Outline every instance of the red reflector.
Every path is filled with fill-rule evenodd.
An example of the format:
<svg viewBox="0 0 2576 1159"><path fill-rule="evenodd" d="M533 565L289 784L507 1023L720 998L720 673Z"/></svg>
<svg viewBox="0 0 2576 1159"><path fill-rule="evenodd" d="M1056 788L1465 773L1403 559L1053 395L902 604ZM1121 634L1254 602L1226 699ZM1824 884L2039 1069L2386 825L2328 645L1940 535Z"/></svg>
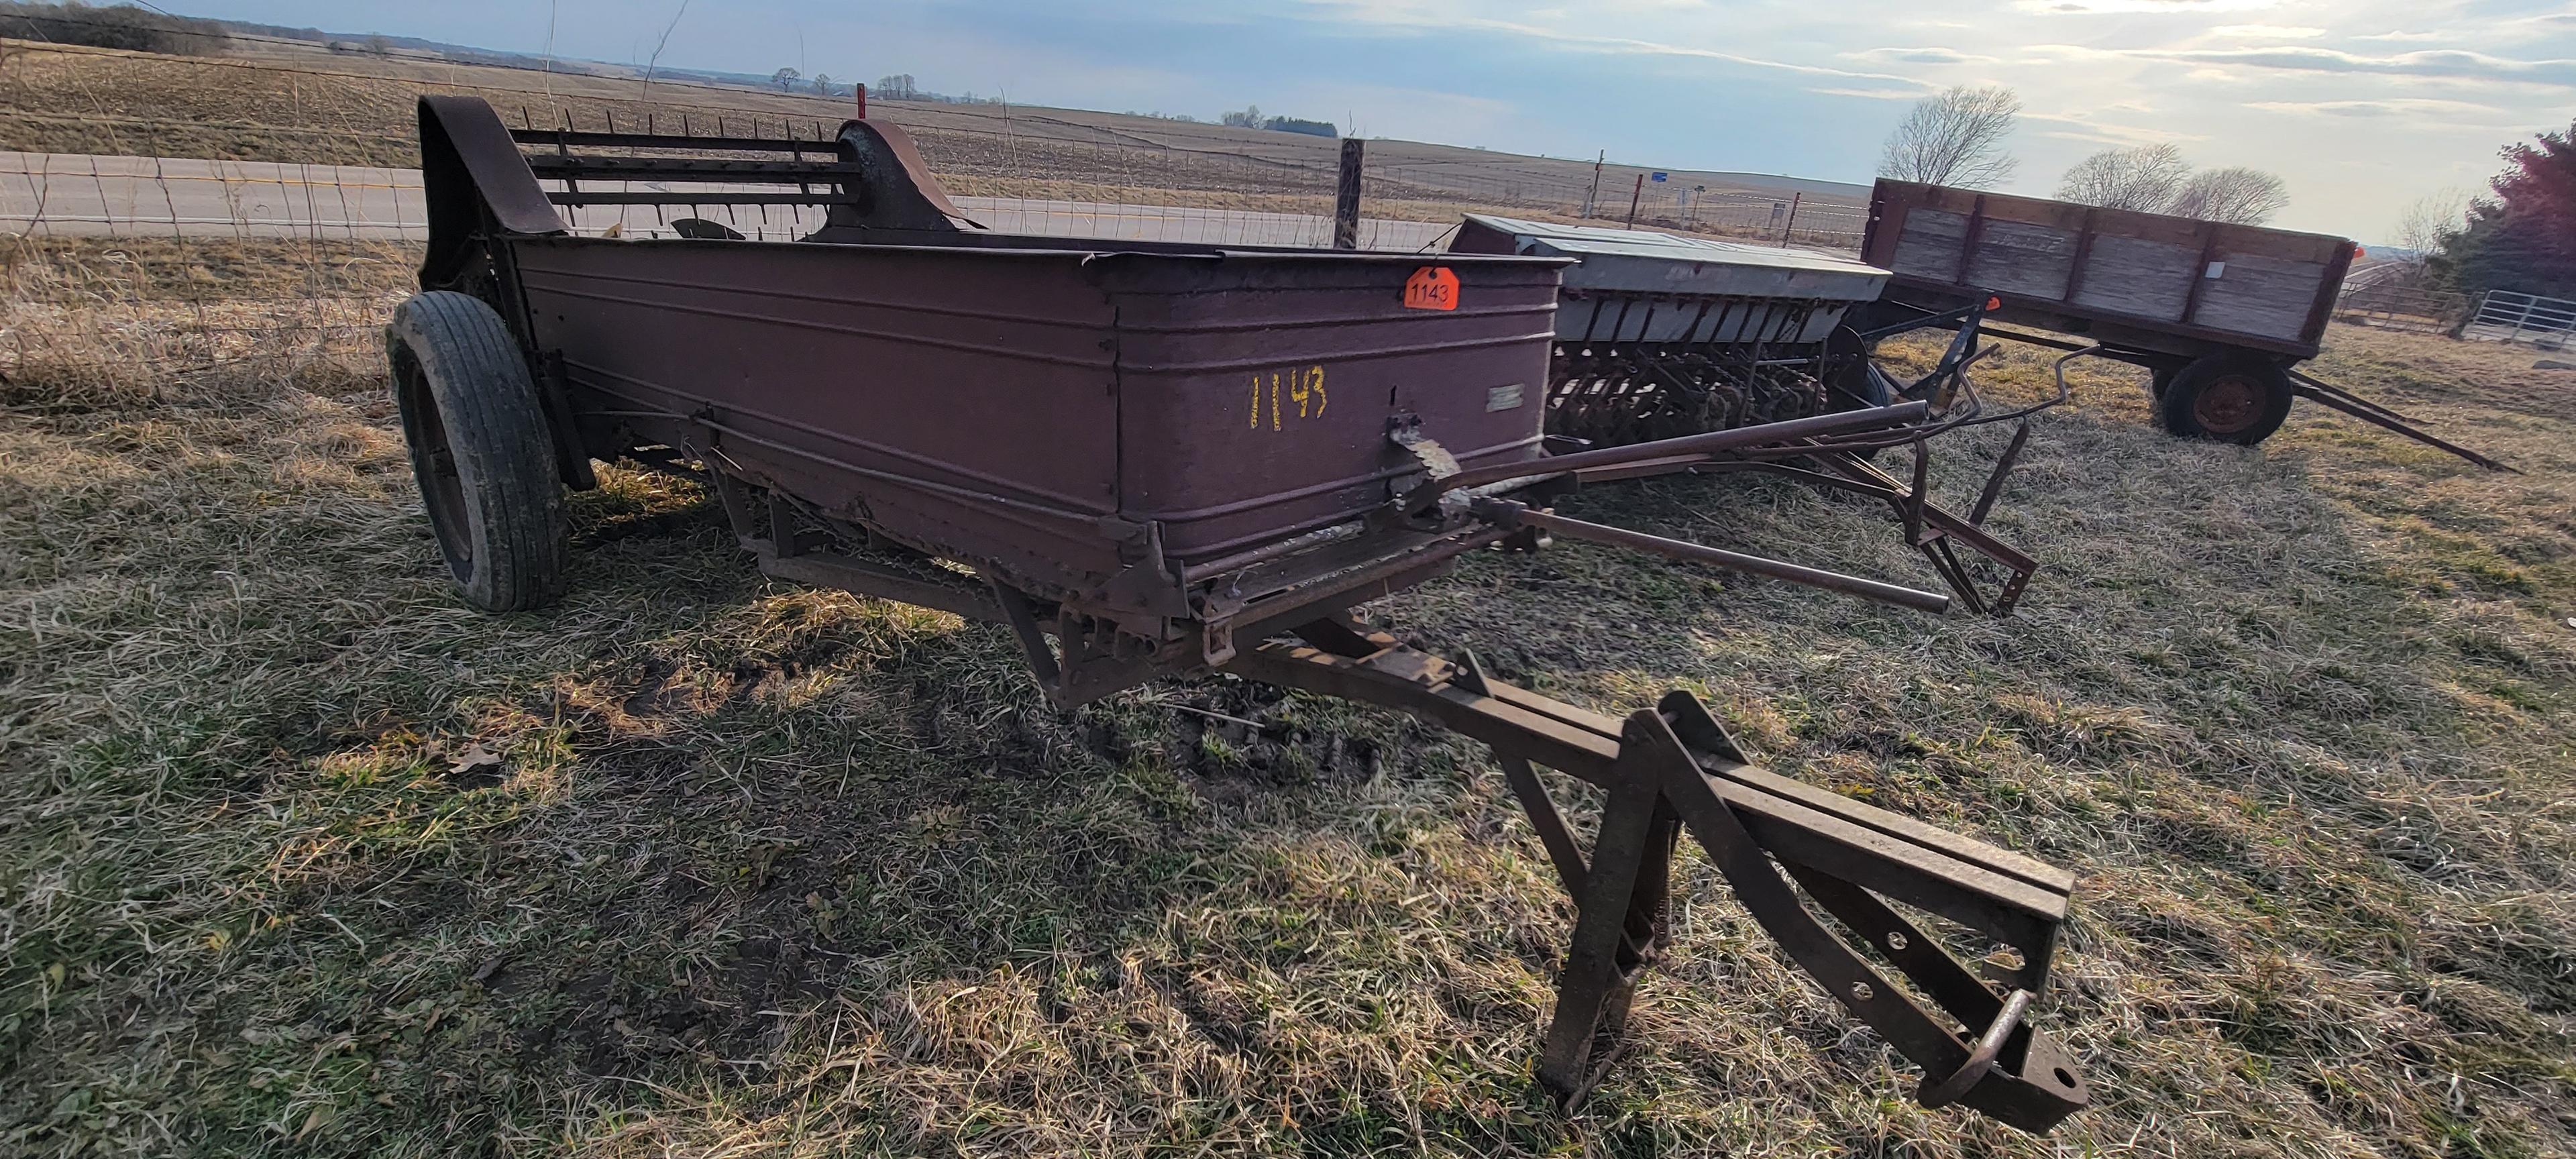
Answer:
<svg viewBox="0 0 2576 1159"><path fill-rule="evenodd" d="M1999 296L1990 296L1985 305L1985 310L1991 312L2000 310L2003 304Z"/></svg>

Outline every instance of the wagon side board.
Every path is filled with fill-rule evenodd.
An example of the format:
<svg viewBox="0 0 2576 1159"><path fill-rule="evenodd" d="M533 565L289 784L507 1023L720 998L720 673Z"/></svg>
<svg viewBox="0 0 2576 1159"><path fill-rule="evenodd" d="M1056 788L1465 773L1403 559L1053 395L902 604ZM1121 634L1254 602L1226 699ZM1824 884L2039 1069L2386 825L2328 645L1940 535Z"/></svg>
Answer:
<svg viewBox="0 0 2576 1159"><path fill-rule="evenodd" d="M2094 336L2108 343L2187 358L2226 349L2247 349L2295 359L2314 356L2355 247L2348 239L1882 179L1874 191L1863 260L1893 270L1888 298L1940 310L1995 295L2003 300L1998 320Z"/></svg>

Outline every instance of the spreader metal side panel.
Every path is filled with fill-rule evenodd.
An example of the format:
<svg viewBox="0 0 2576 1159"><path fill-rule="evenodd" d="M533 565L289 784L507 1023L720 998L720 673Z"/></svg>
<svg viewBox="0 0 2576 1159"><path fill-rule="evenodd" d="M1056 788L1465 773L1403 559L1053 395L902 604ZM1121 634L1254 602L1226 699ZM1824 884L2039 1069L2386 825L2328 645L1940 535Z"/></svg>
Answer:
<svg viewBox="0 0 2576 1159"><path fill-rule="evenodd" d="M1557 285L1556 264L1512 259L1443 259L1436 264L1460 282L1453 309L1407 307L1405 283L1426 268L1422 259L1230 253L1217 260L1182 262L1121 256L1103 259L1118 314L1122 516L1163 525L1162 542L1177 562L1191 565L1360 515L1390 498L1390 482L1419 475L1423 465L1388 435L1399 425L1437 442L1465 466L1538 458Z"/></svg>
<svg viewBox="0 0 2576 1159"><path fill-rule="evenodd" d="M557 358L587 439L624 427L637 437L695 446L832 514L950 554L998 563L1024 581L1084 588L1119 569L1116 541L1099 523L1117 512L1117 432L1110 311L1101 290L1083 276L1080 253L714 242L547 239L512 243L538 354Z"/></svg>

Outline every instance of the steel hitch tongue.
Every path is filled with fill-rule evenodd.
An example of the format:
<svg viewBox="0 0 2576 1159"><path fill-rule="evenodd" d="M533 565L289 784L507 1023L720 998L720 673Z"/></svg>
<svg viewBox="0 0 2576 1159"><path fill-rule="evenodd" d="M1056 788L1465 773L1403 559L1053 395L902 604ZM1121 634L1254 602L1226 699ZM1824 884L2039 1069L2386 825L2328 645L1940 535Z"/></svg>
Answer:
<svg viewBox="0 0 2576 1159"><path fill-rule="evenodd" d="M1667 946L1670 866L1684 831L1697 841L1754 918L1812 979L1925 1072L1914 1096L1925 1106L1965 1105L2025 1131L2042 1132L2088 1104L2088 1092L2074 1060L2026 1017L2042 996L2073 876L2024 856L1839 796L1754 766L1700 701L1683 691L1618 721L1488 678L1472 658L1455 665L1336 617L1299 627L1296 641L1273 641L1243 652L1227 667L1246 678L1403 709L1488 744L1579 912L1538 1065L1538 1079L1569 1104L1587 1095L1609 1065L1592 1061L1625 1027L1638 982ZM1603 788L1607 795L1594 842L1584 850L1535 772L1541 765ZM1896 906L1918 910L1995 947L1972 969Z"/></svg>

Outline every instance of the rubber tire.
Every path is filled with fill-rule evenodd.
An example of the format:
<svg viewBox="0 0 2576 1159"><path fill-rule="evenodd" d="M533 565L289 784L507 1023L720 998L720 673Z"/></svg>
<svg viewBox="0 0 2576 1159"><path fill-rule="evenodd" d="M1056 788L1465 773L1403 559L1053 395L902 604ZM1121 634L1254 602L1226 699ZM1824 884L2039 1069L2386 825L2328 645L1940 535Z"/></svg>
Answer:
<svg viewBox="0 0 2576 1159"><path fill-rule="evenodd" d="M2149 387L2152 399L2160 400L2165 396L2175 375L2179 372L2180 367L2169 365L2151 368Z"/></svg>
<svg viewBox="0 0 2576 1159"><path fill-rule="evenodd" d="M397 307L385 330L393 389L418 482L442 555L464 600L493 613L542 607L562 594L569 549L565 501L546 411L517 342L498 313L476 296L446 291L418 293Z"/></svg>
<svg viewBox="0 0 2576 1159"><path fill-rule="evenodd" d="M2205 356L2174 373L2156 403L2160 424L2172 435L2248 445L2257 444L2277 431L2287 417L2294 398L2286 371L2277 362L2255 355L2231 354ZM2233 378L2233 386L2253 391L2255 408L2250 420L2231 429L2211 429L2201 421L2195 405L2203 392Z"/></svg>

